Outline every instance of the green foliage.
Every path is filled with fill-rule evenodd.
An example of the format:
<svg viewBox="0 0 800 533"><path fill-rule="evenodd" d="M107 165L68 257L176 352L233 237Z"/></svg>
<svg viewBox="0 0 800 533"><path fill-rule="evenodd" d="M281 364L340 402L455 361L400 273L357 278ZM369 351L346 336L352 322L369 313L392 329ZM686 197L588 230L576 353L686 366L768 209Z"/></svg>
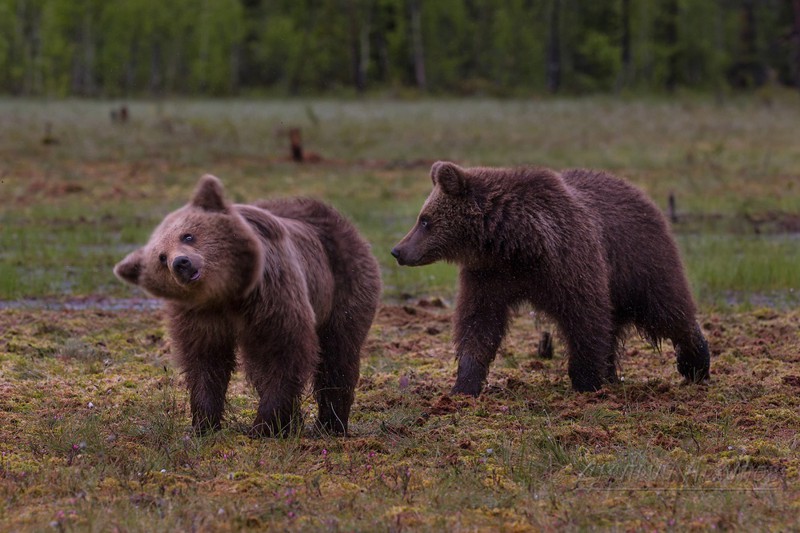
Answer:
<svg viewBox="0 0 800 533"><path fill-rule="evenodd" d="M785 0L735 1L655 0L651 1L583 0L441 0L434 2L402 0L177 0L166 2L151 0L0 0L0 92L30 95L88 95L185 94L228 95L243 91L279 91L287 94L344 92L350 87L379 90L415 87L438 93L514 95L545 92L549 62L560 74L560 90L572 93L601 92L634 88L647 91L685 87L719 91L729 85L746 88L776 81L797 85L800 72L791 35L794 14ZM413 5L420 5L420 25L412 24ZM548 54L549 43L558 42L558 53ZM629 59L623 57L624 42L630 42ZM424 72L424 88L417 76Z"/></svg>
<svg viewBox="0 0 800 533"><path fill-rule="evenodd" d="M193 27L192 43L198 53L192 54L193 60L191 66L191 80L193 92L208 94L229 94L235 89L237 73L235 69L234 53L242 38L244 28L241 5L238 0L216 0L205 3L204 9L200 10L197 22Z"/></svg>
<svg viewBox="0 0 800 533"><path fill-rule="evenodd" d="M682 30L682 37L679 55L681 74L683 82L688 85L706 88L719 87L723 82L725 64L730 60L730 53L721 44L723 37L722 18L724 14L717 2L685 2L679 23ZM716 21L711 25L707 24L709 20Z"/></svg>
<svg viewBox="0 0 800 533"><path fill-rule="evenodd" d="M302 51L304 38L302 29L297 28L295 21L291 17L284 15L279 15L269 18L263 22L263 33L261 38L251 44L251 51L254 61L258 63L263 82L270 85L288 86L293 71L297 66Z"/></svg>
<svg viewBox="0 0 800 533"><path fill-rule="evenodd" d="M564 85L578 92L607 91L611 89L617 77L621 64L620 29L620 13L616 2L574 2L566 1L562 14L563 21L561 25L562 39L565 43L564 50Z"/></svg>
<svg viewBox="0 0 800 533"><path fill-rule="evenodd" d="M576 51L577 62L575 76L576 86L584 90L592 91L600 89L607 90L611 88L620 67L619 50L608 35L595 31L588 31Z"/></svg>
<svg viewBox="0 0 800 533"><path fill-rule="evenodd" d="M474 22L467 15L466 5L459 0L444 0L436 2L425 2L422 9L423 21L423 34L426 45L426 55L427 77L431 86L451 90L457 89L459 84L466 76L466 62L471 55L469 51L470 42L475 36Z"/></svg>

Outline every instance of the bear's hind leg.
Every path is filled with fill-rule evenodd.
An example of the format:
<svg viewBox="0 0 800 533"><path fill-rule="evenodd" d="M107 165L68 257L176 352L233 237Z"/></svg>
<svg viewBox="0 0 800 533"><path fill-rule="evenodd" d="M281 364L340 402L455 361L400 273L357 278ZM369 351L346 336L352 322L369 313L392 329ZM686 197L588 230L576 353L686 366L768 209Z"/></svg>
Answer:
<svg viewBox="0 0 800 533"><path fill-rule="evenodd" d="M319 330L321 356L314 378L314 394L318 407L317 427L322 431L337 434L347 434L350 409L354 400L360 369L360 350L369 328L369 322L347 324L343 326L334 319ZM353 316L350 312L344 316Z"/></svg>
<svg viewBox="0 0 800 533"><path fill-rule="evenodd" d="M597 342L588 343L584 340L579 341L568 341L570 352L568 363L568 374L571 380L573 389L579 392L590 392L598 390L605 384L617 382L617 377L615 367L613 362L609 364L608 360L613 361L613 357L609 355L613 350L613 343L601 341L603 355L598 355L599 346Z"/></svg>
<svg viewBox="0 0 800 533"><path fill-rule="evenodd" d="M266 372L256 373L256 377L251 377L254 383L260 399L256 416L249 434L254 437L284 437L301 432L303 425L303 419L300 407L303 383L292 375L280 373L271 369Z"/></svg>
<svg viewBox="0 0 800 533"><path fill-rule="evenodd" d="M242 354L248 378L255 388L259 396L259 406L250 432L251 436L260 437L287 436L301 431L302 427L301 397L305 384L317 361L318 355L318 347L316 334L312 329L295 331L292 335L266 327L254 326L250 329L261 333L250 337L242 344ZM311 324L309 320L294 324Z"/></svg>
<svg viewBox="0 0 800 533"><path fill-rule="evenodd" d="M688 382L697 383L710 379L710 356L707 342L698 324L696 322L677 334L670 336L676 352L677 364L678 371Z"/></svg>
<svg viewBox="0 0 800 533"><path fill-rule="evenodd" d="M250 431L251 437L286 437L297 434L303 429L303 418L300 406L300 395L287 395L287 397L274 396L270 394L259 391L261 398L256 417Z"/></svg>
<svg viewBox="0 0 800 533"><path fill-rule="evenodd" d="M572 324L562 326L569 349L568 372L573 388L579 392L589 392L599 390L604 384L617 382L616 365L616 353L618 342L611 327L582 325L573 320Z"/></svg>
<svg viewBox="0 0 800 533"><path fill-rule="evenodd" d="M699 325L695 319L696 310L686 278L664 275L656 282L655 276L648 286L653 290L645 297L640 297L638 308L639 312L635 324L648 340L655 344L664 339L671 339L676 352L678 372L689 382L698 383L710 378L710 358L708 345ZM671 263L680 264L677 256Z"/></svg>
<svg viewBox="0 0 800 533"><path fill-rule="evenodd" d="M677 362L677 369L687 382L696 383L709 379L710 373L710 356L707 342L698 323L693 319L686 318L694 313L675 311L669 308L647 314L648 321L641 316L636 324L638 330L651 342L655 344L664 339L671 339L675 350Z"/></svg>
<svg viewBox="0 0 800 533"><path fill-rule="evenodd" d="M604 381L609 384L618 383L619 381L618 369L619 355L623 348L624 344L624 339L627 332L627 325L619 325L613 330L612 341L612 349L607 352L605 361L604 374Z"/></svg>

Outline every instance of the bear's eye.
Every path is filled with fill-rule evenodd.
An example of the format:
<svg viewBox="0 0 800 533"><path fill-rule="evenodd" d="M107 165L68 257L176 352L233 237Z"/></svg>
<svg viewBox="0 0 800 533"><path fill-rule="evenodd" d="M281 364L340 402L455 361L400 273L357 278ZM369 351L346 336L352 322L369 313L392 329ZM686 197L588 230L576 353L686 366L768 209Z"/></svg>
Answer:
<svg viewBox="0 0 800 533"><path fill-rule="evenodd" d="M180 237L180 241L183 243L190 243L194 241L194 237L192 234L186 233L188 234L185 234Z"/></svg>
<svg viewBox="0 0 800 533"><path fill-rule="evenodd" d="M419 221L420 226L424 229L428 229L430 224L430 223L428 219L424 217L421 217Z"/></svg>
<svg viewBox="0 0 800 533"><path fill-rule="evenodd" d="M162 265L166 265L167 263L167 256L165 253L161 253L159 256L159 260Z"/></svg>

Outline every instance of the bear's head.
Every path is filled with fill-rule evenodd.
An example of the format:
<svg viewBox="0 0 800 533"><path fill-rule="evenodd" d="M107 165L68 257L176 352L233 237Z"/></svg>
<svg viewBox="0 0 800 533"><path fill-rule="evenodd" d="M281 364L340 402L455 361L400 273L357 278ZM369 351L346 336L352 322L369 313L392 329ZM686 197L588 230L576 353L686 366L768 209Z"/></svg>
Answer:
<svg viewBox="0 0 800 533"><path fill-rule="evenodd" d="M221 182L214 176L206 175L201 178L189 203L166 216L152 234L147 244L133 252L115 266L113 273L122 280L141 287L153 296L196 306L211 305L232 301L245 296L257 285L263 271L264 257L263 246L253 230L233 206L225 198Z"/></svg>
<svg viewBox="0 0 800 533"><path fill-rule="evenodd" d="M431 170L431 177L434 188L423 205L415 225L405 237L390 251L400 265L413 266L425 265L441 260L463 264L469 263L475 252L475 244L480 238L482 215L481 205L485 202L481 184L468 170L449 162L440 162L433 163Z"/></svg>

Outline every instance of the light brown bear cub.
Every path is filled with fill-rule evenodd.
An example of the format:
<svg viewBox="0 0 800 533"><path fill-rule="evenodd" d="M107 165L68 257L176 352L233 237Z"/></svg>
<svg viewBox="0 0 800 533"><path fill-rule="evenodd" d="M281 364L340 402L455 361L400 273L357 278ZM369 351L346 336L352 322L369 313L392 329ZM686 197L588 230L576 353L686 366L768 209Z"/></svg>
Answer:
<svg viewBox="0 0 800 533"><path fill-rule="evenodd" d="M220 428L227 387L239 352L248 378L261 398L251 432L255 435L285 434L301 424L299 405L304 387L311 377L318 408L318 426L329 432L346 433L360 367L360 349L372 322L380 296L380 271L367 243L347 220L328 205L309 199L292 199L258 202L252 205L232 204L225 199L220 181L212 175L202 177L189 204L168 215L151 235L149 242L116 265L114 272L121 279L139 286L154 296L165 299L168 325L177 361L188 384L193 425L199 432Z"/></svg>
<svg viewBox="0 0 800 533"><path fill-rule="evenodd" d="M676 246L662 213L641 191L620 179L603 172L579 169L559 173L545 168L462 168L449 162L438 162L430 169L434 187L410 233L391 251L401 265L418 266L444 259L460 265L459 291L454 319L454 338L459 371L453 392L478 396L507 327L511 308L526 301L555 320L564 336L569 354L568 372L574 389L588 392L616 379L616 352L627 328L632 325L653 343L669 338L675 346L678 371L690 382L709 378L709 349L695 318L695 307Z"/></svg>

